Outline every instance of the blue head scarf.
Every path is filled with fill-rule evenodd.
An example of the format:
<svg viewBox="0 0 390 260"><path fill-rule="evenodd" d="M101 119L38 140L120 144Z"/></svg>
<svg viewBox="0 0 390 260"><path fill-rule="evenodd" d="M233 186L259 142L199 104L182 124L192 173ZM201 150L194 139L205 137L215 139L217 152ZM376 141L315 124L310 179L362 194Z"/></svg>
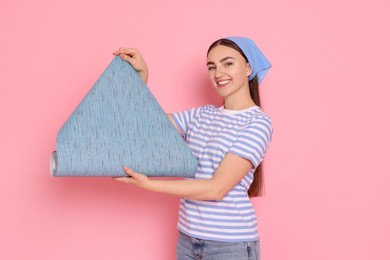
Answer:
<svg viewBox="0 0 390 260"><path fill-rule="evenodd" d="M227 37L227 39L232 41L238 45L245 55L252 70L249 80L252 80L257 74L258 78L258 83L260 84L266 75L268 71L272 66L256 45L251 39L243 37Z"/></svg>

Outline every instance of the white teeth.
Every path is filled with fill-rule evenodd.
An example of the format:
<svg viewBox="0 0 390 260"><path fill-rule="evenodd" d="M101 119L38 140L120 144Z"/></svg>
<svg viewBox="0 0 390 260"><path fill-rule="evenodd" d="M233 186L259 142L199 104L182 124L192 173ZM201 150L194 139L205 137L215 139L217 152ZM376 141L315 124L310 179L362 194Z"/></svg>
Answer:
<svg viewBox="0 0 390 260"><path fill-rule="evenodd" d="M226 81L220 81L216 83L220 85L226 84L230 81L228 80L224 80Z"/></svg>

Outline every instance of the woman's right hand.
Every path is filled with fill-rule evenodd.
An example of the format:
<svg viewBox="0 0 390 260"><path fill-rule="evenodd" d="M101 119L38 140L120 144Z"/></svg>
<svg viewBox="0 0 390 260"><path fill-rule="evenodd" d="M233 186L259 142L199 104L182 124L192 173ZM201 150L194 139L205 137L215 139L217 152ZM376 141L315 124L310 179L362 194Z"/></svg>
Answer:
<svg viewBox="0 0 390 260"><path fill-rule="evenodd" d="M134 48L126 48L122 47L120 48L112 54L117 55L118 55L124 60L131 64L134 69L138 72L145 84L147 84L148 76L148 69L147 65L145 61L138 50Z"/></svg>

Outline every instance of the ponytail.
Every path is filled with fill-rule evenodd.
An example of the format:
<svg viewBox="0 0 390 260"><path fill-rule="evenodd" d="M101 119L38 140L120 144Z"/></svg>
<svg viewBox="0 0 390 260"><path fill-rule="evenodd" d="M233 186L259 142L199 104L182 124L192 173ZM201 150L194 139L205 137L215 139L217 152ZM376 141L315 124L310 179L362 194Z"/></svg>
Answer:
<svg viewBox="0 0 390 260"><path fill-rule="evenodd" d="M255 170L253 174L253 180L248 191L248 196L251 197L261 196L263 193L263 167L261 162L260 164ZM249 83L250 94L253 101L257 106L261 107L259 91L258 80L257 76L255 76Z"/></svg>

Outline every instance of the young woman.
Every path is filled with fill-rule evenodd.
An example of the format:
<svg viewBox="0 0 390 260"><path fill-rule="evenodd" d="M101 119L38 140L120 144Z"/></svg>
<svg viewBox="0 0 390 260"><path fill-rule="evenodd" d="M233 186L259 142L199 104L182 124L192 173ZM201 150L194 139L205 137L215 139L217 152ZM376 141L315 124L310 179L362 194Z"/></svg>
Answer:
<svg viewBox="0 0 390 260"><path fill-rule="evenodd" d="M158 180L149 178L126 167L124 171L131 177L117 178L119 181L152 191L165 193L181 197L178 225L179 237L177 245L177 259L222 259L226 260L259 259L259 239L256 215L249 197L258 196L261 190L262 174L260 165L270 144L272 133L271 119L260 108L258 87L271 66L252 40L242 37L231 37L218 40L211 45L207 53L207 66L210 80L217 93L224 99L224 105L220 107L209 105L167 115L188 144L198 161L198 168L194 178L179 180ZM147 65L138 51L130 48L121 48L114 53L129 62L138 72L146 84L148 76Z"/></svg>

